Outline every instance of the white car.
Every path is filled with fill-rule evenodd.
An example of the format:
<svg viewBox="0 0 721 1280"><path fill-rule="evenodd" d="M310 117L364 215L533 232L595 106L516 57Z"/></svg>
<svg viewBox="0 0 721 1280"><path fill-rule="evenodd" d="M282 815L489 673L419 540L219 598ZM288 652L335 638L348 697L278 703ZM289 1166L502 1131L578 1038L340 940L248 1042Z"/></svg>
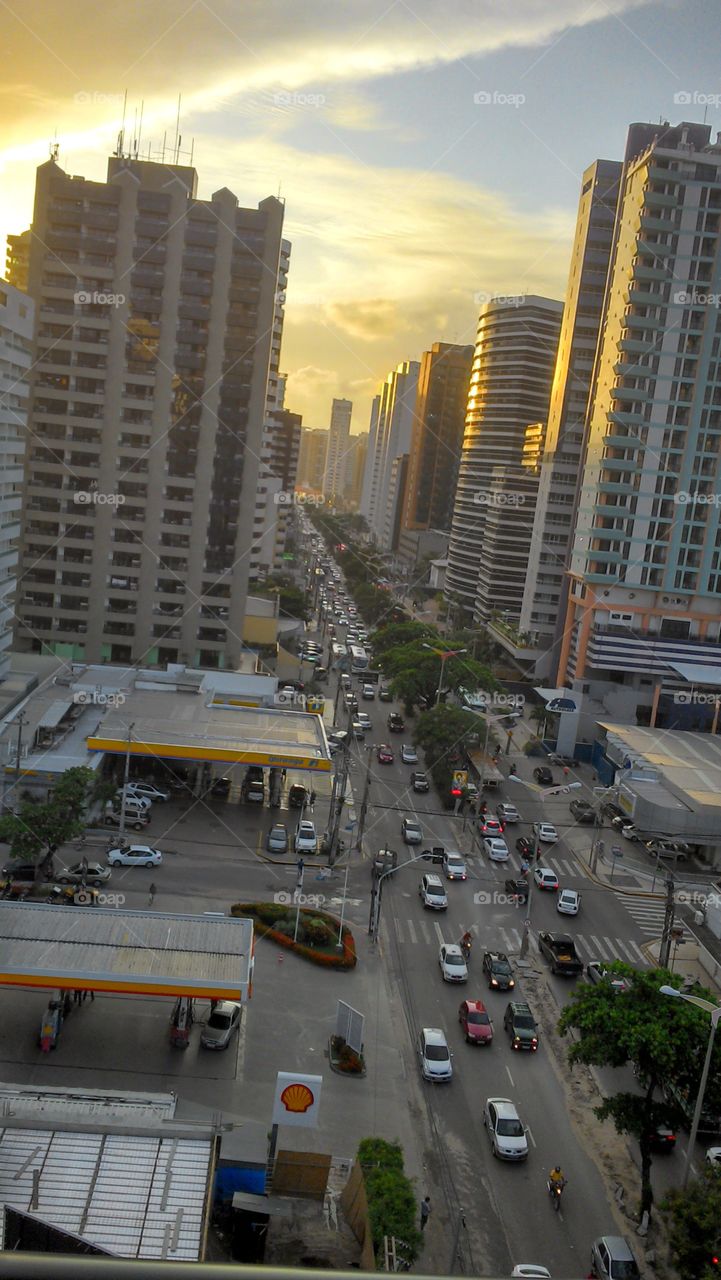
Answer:
<svg viewBox="0 0 721 1280"><path fill-rule="evenodd" d="M500 837L486 837L483 841L484 849L489 859L495 862L504 862L508 860L509 855L508 847L505 840Z"/></svg>
<svg viewBox="0 0 721 1280"><path fill-rule="evenodd" d="M555 827L551 823L543 822L533 824L533 833L541 843L555 843L559 838Z"/></svg>
<svg viewBox="0 0 721 1280"><path fill-rule="evenodd" d="M525 1160L528 1155L528 1143L526 1133L515 1106L509 1099L499 1098L488 1098L483 1109L483 1123L489 1135L492 1154L498 1158L515 1161Z"/></svg>
<svg viewBox="0 0 721 1280"><path fill-rule="evenodd" d="M364 684L362 687L362 698L366 700L374 700L376 695L375 687L371 684Z"/></svg>
<svg viewBox="0 0 721 1280"><path fill-rule="evenodd" d="M127 796L137 796L146 798L151 802L166 802L170 800L170 793L161 789L150 783L140 781L138 782L129 782L125 788Z"/></svg>
<svg viewBox="0 0 721 1280"><path fill-rule="evenodd" d="M120 846L109 850L107 856L107 861L110 867L121 865L152 867L162 863L162 852L158 849L147 845L137 844Z"/></svg>
<svg viewBox="0 0 721 1280"><path fill-rule="evenodd" d="M721 1166L721 1147L716 1146L708 1148L705 1157L706 1162L710 1165L717 1167Z"/></svg>
<svg viewBox="0 0 721 1280"><path fill-rule="evenodd" d="M294 841L294 848L296 853L315 853L317 850L317 837L315 827L313 822L308 820L301 820L296 829Z"/></svg>
<svg viewBox="0 0 721 1280"><path fill-rule="evenodd" d="M412 745L403 743L401 747L401 759L403 763L412 764L418 763L418 756L416 751Z"/></svg>
<svg viewBox="0 0 721 1280"><path fill-rule="evenodd" d="M552 1280L551 1273L546 1267L539 1264L521 1263L515 1266L511 1274L513 1280L517 1278L520 1280Z"/></svg>
<svg viewBox="0 0 721 1280"><path fill-rule="evenodd" d="M498 817L504 825L510 823L515 824L521 820L519 811L514 804L508 803L502 803L497 806L496 812Z"/></svg>
<svg viewBox="0 0 721 1280"><path fill-rule="evenodd" d="M144 795L136 795L128 789L125 793L125 805L126 811L134 809L149 813L152 807L152 802L150 798ZM115 793L114 806L119 809L122 805L123 793L123 788L119 788Z"/></svg>
<svg viewBox="0 0 721 1280"><path fill-rule="evenodd" d="M417 1048L422 1075L425 1080L433 1082L446 1082L451 1080L453 1075L452 1056L444 1032L437 1028L423 1028L419 1034Z"/></svg>
<svg viewBox="0 0 721 1280"><path fill-rule="evenodd" d="M468 981L468 971L466 961L460 946L456 944L442 943L439 952L439 964L444 981L454 983Z"/></svg>
<svg viewBox="0 0 721 1280"><path fill-rule="evenodd" d="M368 713L362 711L358 711L355 716L355 720L364 726L366 730L370 730L372 727L372 722Z"/></svg>
<svg viewBox="0 0 721 1280"><path fill-rule="evenodd" d="M448 880L466 880L467 876L467 870L465 862L462 856L458 851L446 850L443 857L443 870Z"/></svg>
<svg viewBox="0 0 721 1280"><path fill-rule="evenodd" d="M557 901L557 911L562 914L577 916L580 907L581 899L581 895L579 891L567 888L560 891Z"/></svg>
<svg viewBox="0 0 721 1280"><path fill-rule="evenodd" d="M554 891L558 891L560 886L556 873L549 868L542 866L536 866L533 874L535 883L541 890Z"/></svg>
<svg viewBox="0 0 721 1280"><path fill-rule="evenodd" d="M423 833L422 828L417 819L404 817L402 821L402 836L404 843L411 845L423 843Z"/></svg>

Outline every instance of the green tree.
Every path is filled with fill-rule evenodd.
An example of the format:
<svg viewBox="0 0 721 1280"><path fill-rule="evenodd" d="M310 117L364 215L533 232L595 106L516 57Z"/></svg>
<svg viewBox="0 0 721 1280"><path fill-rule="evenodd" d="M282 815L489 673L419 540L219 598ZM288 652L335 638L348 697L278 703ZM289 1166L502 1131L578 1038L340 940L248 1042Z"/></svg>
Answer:
<svg viewBox="0 0 721 1280"><path fill-rule="evenodd" d="M417 621L397 624L386 623L372 634L370 639L375 655L382 658L387 651L415 642L419 642L423 640L440 642L440 637L432 628L425 624Z"/></svg>
<svg viewBox="0 0 721 1280"><path fill-rule="evenodd" d="M298 587L293 578L288 575L280 574L267 577L262 586L254 589L257 594L265 598L269 598L278 593L279 611L282 617L298 618L304 621L308 621L311 613L311 603L309 595Z"/></svg>
<svg viewBox="0 0 721 1280"><path fill-rule="evenodd" d="M441 672L441 661L439 653L427 646L429 642L416 640L385 651L383 669L392 682L393 692L401 698L409 711L424 701L431 706L435 703ZM462 686L492 690L499 687L490 670L464 655L447 659L443 665L443 690L456 692Z"/></svg>
<svg viewBox="0 0 721 1280"><path fill-rule="evenodd" d="M440 705L420 714L415 734L415 742L422 747L427 765L442 801L449 808L452 803L450 792L453 771L462 765L466 748L479 739L484 740L486 721L481 717L457 707Z"/></svg>
<svg viewBox="0 0 721 1280"><path fill-rule="evenodd" d="M719 1264L712 1261L721 1254L721 1173L717 1168L707 1167L701 1177L690 1183L687 1190L673 1189L660 1206L669 1224L669 1234L674 1266L683 1280L718 1280Z"/></svg>
<svg viewBox="0 0 721 1280"><path fill-rule="evenodd" d="M0 841L10 844L12 858L35 863L38 868L52 862L52 857L58 846L78 837L84 830L87 807L93 795L96 784L96 774L86 767L76 767L65 772L45 802L27 798L21 802L17 813L5 815L0 820Z"/></svg>
<svg viewBox="0 0 721 1280"><path fill-rule="evenodd" d="M644 1092L620 1092L607 1097L594 1111L600 1119L610 1118L619 1132L631 1134L638 1140L641 1157L641 1213L651 1212L653 1202L651 1136L657 1124L669 1119L675 1123L681 1118L671 1103L658 1101L663 1083L688 1088L691 1080L699 1081L708 1034L706 1015L688 1003L659 994L661 986L675 981L667 970L636 971L619 962L609 967L629 979L628 991L616 992L609 983L579 984L561 1015L558 1028L563 1035L575 1030L578 1038L568 1051L569 1062L618 1068L635 1063Z"/></svg>
<svg viewBox="0 0 721 1280"><path fill-rule="evenodd" d="M358 1157L364 1176L373 1244L380 1266L382 1262L384 1237L393 1237L405 1246L404 1256L410 1264L417 1258L424 1244L418 1225L418 1204L413 1184L404 1172L402 1148L397 1142L391 1143L379 1138L361 1140L358 1150Z"/></svg>

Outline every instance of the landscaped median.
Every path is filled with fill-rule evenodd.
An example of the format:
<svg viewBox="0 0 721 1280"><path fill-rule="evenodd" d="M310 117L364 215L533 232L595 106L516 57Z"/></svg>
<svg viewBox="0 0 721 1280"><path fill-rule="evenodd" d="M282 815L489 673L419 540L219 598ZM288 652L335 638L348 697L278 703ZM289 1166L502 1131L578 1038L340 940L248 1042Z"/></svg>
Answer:
<svg viewBox="0 0 721 1280"><path fill-rule="evenodd" d="M344 925L342 931L339 919L327 912L277 903L254 902L233 904L230 915L248 917L252 919L258 934L322 966L346 969L354 967L357 962L355 943L351 930Z"/></svg>

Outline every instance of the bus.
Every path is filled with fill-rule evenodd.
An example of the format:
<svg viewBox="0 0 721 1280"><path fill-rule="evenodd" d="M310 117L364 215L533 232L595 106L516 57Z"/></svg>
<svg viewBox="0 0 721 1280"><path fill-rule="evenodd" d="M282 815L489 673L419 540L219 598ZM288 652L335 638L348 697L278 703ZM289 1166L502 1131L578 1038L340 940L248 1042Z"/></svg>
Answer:
<svg viewBox="0 0 721 1280"><path fill-rule="evenodd" d="M348 647L351 663L351 670L353 674L359 674L365 672L368 667L368 656L365 649L360 645L351 643Z"/></svg>
<svg viewBox="0 0 721 1280"><path fill-rule="evenodd" d="M338 662L347 655L347 650L346 645L338 641L334 641L331 648L331 652L334 662Z"/></svg>

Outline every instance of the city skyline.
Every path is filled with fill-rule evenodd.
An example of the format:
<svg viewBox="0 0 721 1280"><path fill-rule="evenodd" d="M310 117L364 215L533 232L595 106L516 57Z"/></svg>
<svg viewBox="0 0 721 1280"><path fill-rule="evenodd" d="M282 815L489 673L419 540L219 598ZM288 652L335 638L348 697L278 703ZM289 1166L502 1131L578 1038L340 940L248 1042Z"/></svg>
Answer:
<svg viewBox="0 0 721 1280"><path fill-rule="evenodd" d="M167 140L166 159L172 151L180 93L181 152L194 143L202 200L227 182L245 204L279 193L286 203L286 233L295 246L284 343L289 402L308 425L323 426L333 397L354 400L354 435L367 428L373 393L389 368L416 358L434 341L473 342L481 295L527 293L562 297L571 250L579 181L590 156L618 156L630 121L686 118L721 126L712 43L699 41L696 33L714 20L710 0L674 4L621 0L599 6L565 0L543 9L527 0L509 13L482 4L471 22L466 5L451 4L440 31L432 5L334 10L330 16L316 4L305 5L302 25L279 0L272 14L244 13L242 28L231 3L191 8L181 17L165 2L154 7L141 28L103 10L82 24L70 4L64 29L57 32L43 3L26 12L7 7L9 29L0 234L22 232L30 222L35 170L56 135L63 168L102 181L107 156L115 148L127 89L126 145L141 133L141 154ZM102 73L89 52L103 44ZM607 66L614 66L614 93L608 93Z"/></svg>

